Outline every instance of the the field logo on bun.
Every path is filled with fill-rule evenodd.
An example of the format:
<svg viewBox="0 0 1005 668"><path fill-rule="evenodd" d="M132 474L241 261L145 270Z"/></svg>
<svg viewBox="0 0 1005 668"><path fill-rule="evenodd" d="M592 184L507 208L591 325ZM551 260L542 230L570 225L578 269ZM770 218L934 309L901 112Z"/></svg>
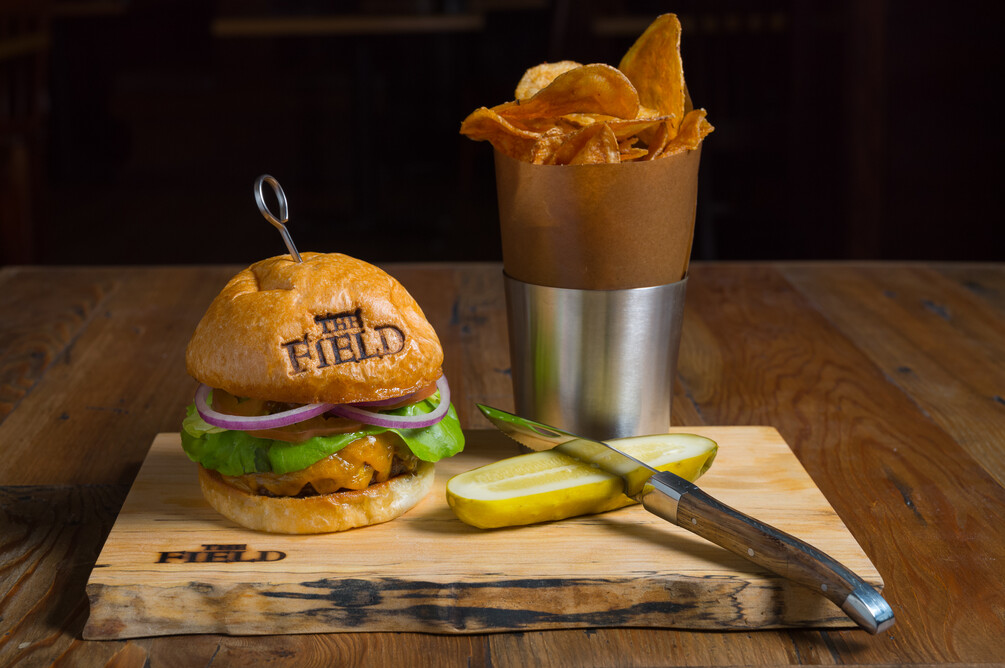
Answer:
<svg viewBox="0 0 1005 668"><path fill-rule="evenodd" d="M320 324L320 331L305 332L301 339L286 342L281 345L287 350L291 373L302 373L311 370L320 370L334 365L352 362L357 363L367 359L400 353L404 349L406 337L400 328L391 324L380 325L368 330L363 324L362 309L352 311L314 316L314 322Z"/></svg>
<svg viewBox="0 0 1005 668"><path fill-rule="evenodd" d="M303 253L303 263L282 255L258 262L234 276L209 307L192 336L186 352L187 370L200 384L181 429L183 450L198 464L202 494L217 511L245 527L279 533L316 533L336 531L387 521L407 511L425 496L433 482L433 462L460 452L465 442L442 368L442 347L417 303L395 279L367 262L339 254Z"/></svg>

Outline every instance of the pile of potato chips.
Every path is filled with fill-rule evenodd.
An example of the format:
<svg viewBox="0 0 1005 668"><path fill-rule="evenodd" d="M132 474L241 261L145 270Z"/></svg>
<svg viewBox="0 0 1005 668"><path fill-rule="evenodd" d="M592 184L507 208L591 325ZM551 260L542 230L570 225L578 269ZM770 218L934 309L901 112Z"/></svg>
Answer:
<svg viewBox="0 0 1005 668"><path fill-rule="evenodd" d="M704 109L693 109L685 86L680 48L681 26L675 14L664 14L652 23L624 56L617 69L605 64L582 64L570 61L541 64L526 71L515 91L515 100L490 108L480 107L462 122L461 133L475 140L488 140L496 150L515 159L536 164L559 165L596 164L651 160L695 149L712 130Z"/></svg>

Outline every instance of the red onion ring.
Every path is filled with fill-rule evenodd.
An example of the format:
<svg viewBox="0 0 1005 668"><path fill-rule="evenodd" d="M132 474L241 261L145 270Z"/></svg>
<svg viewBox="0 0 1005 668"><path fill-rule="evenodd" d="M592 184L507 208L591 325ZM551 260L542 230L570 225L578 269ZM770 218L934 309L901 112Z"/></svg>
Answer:
<svg viewBox="0 0 1005 668"><path fill-rule="evenodd" d="M195 402L198 413L206 423L219 428L244 431L253 431L279 428L295 424L328 412L363 423L384 428L400 428L411 429L431 426L442 420L450 407L450 390L445 376L441 376L435 384L440 393L440 401L436 408L430 413L413 416L402 416L385 414L367 410L356 405L345 404L341 405L321 403L305 405L275 414L256 416L241 416L222 413L215 410L209 405L208 400L212 388L201 383L195 395ZM398 397L381 403L402 402L404 397Z"/></svg>
<svg viewBox="0 0 1005 668"><path fill-rule="evenodd" d="M450 390L445 376L442 376L435 382L440 393L440 401L436 408L430 413L412 416L391 415L369 411L355 406L346 404L333 406L330 410L334 414L378 427L411 429L429 427L441 421L448 411L450 404Z"/></svg>
<svg viewBox="0 0 1005 668"><path fill-rule="evenodd" d="M195 396L196 409L204 421L213 426L226 429L248 431L278 428L294 424L325 413L334 406L324 403L304 405L284 412L260 416L240 416L227 414L216 411L210 407L207 400L212 388L204 384L200 384Z"/></svg>

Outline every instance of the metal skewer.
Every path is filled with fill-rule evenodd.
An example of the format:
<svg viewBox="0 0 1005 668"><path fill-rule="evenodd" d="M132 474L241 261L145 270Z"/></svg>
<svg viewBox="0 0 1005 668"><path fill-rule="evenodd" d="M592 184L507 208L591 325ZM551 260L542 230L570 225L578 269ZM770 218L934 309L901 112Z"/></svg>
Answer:
<svg viewBox="0 0 1005 668"><path fill-rule="evenodd" d="M279 182L270 175L266 174L258 177L255 182L254 193L257 205L264 218L280 231L283 240L292 258L297 262L302 262L302 258L297 250L285 225L288 220L288 206L286 196ZM279 204L279 214L278 218L269 210L264 198L262 189L263 183L267 183L273 188Z"/></svg>

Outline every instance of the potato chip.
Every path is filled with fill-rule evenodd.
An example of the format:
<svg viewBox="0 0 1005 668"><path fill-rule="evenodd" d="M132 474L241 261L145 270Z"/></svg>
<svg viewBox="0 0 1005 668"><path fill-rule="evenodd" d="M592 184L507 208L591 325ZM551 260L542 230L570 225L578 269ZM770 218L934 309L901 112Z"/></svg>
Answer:
<svg viewBox="0 0 1005 668"><path fill-rule="evenodd" d="M681 25L675 14L665 14L658 17L643 33L624 56L618 67L630 80L638 92L641 104L655 109L662 115L670 117L675 128L684 116L685 100L685 88L682 61L680 51Z"/></svg>
<svg viewBox="0 0 1005 668"><path fill-rule="evenodd" d="M563 119L582 128L598 122L607 122L619 120L617 117L603 114L593 113L573 113L562 116Z"/></svg>
<svg viewBox="0 0 1005 668"><path fill-rule="evenodd" d="M688 150L694 150L699 146L704 137L708 135L714 128L706 119L707 112L703 109L694 109L684 117L677 134L663 149L658 157L673 155Z"/></svg>
<svg viewBox="0 0 1005 668"><path fill-rule="evenodd" d="M636 161L646 157L648 154L648 150L640 147L632 147L625 149L619 149L620 158L620 162L625 162Z"/></svg>
<svg viewBox="0 0 1005 668"><path fill-rule="evenodd" d="M663 122L643 133L639 137L647 144L647 156L643 159L652 160L659 156L665 147L674 136L675 131L669 122Z"/></svg>
<svg viewBox="0 0 1005 668"><path fill-rule="evenodd" d="M590 113L572 113L556 117L540 118L506 118L511 125L532 132L545 133L555 128L559 128L567 132L574 132L596 123L616 124L621 123L643 123L643 120L633 120L627 121L610 115Z"/></svg>
<svg viewBox="0 0 1005 668"><path fill-rule="evenodd" d="M519 136L536 139L538 133L521 129L513 125L493 110L484 107L480 107L469 115L462 123L461 133L475 140L484 140L500 131L515 136Z"/></svg>
<svg viewBox="0 0 1005 668"><path fill-rule="evenodd" d="M481 107L473 112L462 122L461 133L474 140L480 141L484 140L488 141L498 150L516 159L524 160L528 158L535 142L540 137L540 133L532 132L515 127L491 109Z"/></svg>
<svg viewBox="0 0 1005 668"><path fill-rule="evenodd" d="M564 60L558 62L541 64L526 70L515 90L515 100L522 100L528 99L547 86L558 76L572 69L582 66L579 62Z"/></svg>
<svg viewBox="0 0 1005 668"><path fill-rule="evenodd" d="M640 147L635 145L638 141L638 137L633 136L619 142L618 148L620 156L620 161L624 162L636 160L643 158L648 154L648 149L644 147Z"/></svg>
<svg viewBox="0 0 1005 668"><path fill-rule="evenodd" d="M488 109L483 107L464 120L461 132L472 138L491 142L496 149L514 158L539 164L584 164L650 160L698 148L704 137L714 129L706 119L704 109L694 109L684 78L680 49L681 25L675 14L665 14L658 17L636 41L622 59L618 69L602 64L581 65L573 60L542 63L526 70L515 91L515 100Z"/></svg>
<svg viewBox="0 0 1005 668"><path fill-rule="evenodd" d="M554 164L568 165L618 163L620 159L618 143L613 131L604 123L599 123L583 129L565 141L554 155Z"/></svg>
<svg viewBox="0 0 1005 668"><path fill-rule="evenodd" d="M605 122L614 132L619 142L631 137L636 136L650 128L654 128L667 120L667 117L660 118L623 120L619 119Z"/></svg>
<svg viewBox="0 0 1005 668"><path fill-rule="evenodd" d="M555 128L568 132L574 132L594 123L601 119L613 118L609 116L589 114L568 114L563 116L536 118L506 118L507 122L517 128L531 132L543 134Z"/></svg>
<svg viewBox="0 0 1005 668"><path fill-rule="evenodd" d="M535 143L531 150L530 161L534 164L554 164L554 155L567 139L579 130L565 128L556 126L541 135L541 136Z"/></svg>
<svg viewBox="0 0 1005 668"><path fill-rule="evenodd" d="M636 116L637 120L647 119L666 118L665 116L661 116L660 112L653 108L644 106L640 104L639 112Z"/></svg>
<svg viewBox="0 0 1005 668"><path fill-rule="evenodd" d="M492 108L502 117L512 120L540 117L553 117L576 113L595 113L630 119L635 118L639 108L638 94L626 76L617 69L605 64L590 64L570 70L558 76L547 86L527 100L505 103Z"/></svg>

